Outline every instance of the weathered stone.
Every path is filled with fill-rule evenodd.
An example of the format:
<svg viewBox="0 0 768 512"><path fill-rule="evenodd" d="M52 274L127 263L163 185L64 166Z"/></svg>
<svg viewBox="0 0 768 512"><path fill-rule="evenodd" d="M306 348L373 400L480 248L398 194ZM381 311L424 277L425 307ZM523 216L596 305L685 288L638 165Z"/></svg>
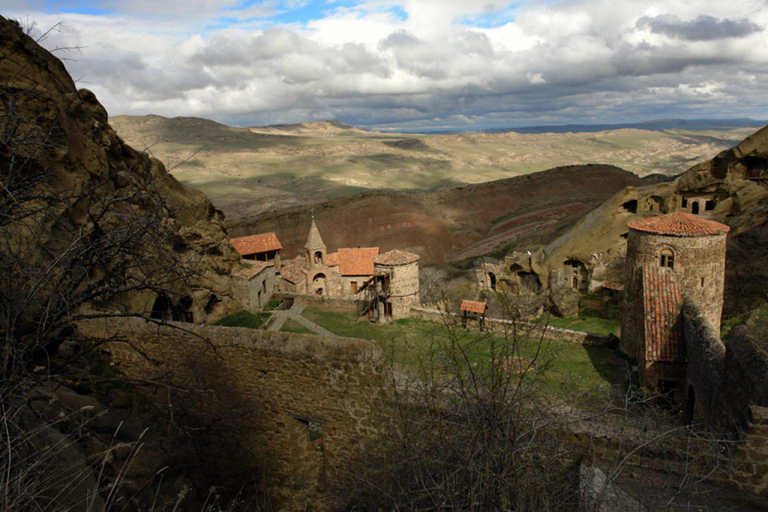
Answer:
<svg viewBox="0 0 768 512"><path fill-rule="evenodd" d="M565 287L558 287L552 290L551 299L553 308L552 312L557 316L565 318L574 318L578 317L579 311L579 302L580 294L576 289Z"/></svg>

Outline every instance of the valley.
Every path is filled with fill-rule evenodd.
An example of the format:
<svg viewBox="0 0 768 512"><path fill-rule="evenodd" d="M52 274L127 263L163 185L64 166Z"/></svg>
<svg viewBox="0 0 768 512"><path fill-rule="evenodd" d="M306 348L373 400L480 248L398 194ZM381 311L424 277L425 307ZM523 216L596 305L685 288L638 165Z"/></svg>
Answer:
<svg viewBox="0 0 768 512"><path fill-rule="evenodd" d="M504 133L402 134L363 131L336 121L326 121L261 127L237 128L198 118L169 118L150 116L110 116L110 124L128 144L157 158L183 183L203 191L231 221L278 209L323 201L366 191L424 192L521 176L560 166L596 163L617 166L642 177L652 174L675 175L733 145L755 129L749 128L715 131L622 129L602 132L521 134L512 132Z"/></svg>

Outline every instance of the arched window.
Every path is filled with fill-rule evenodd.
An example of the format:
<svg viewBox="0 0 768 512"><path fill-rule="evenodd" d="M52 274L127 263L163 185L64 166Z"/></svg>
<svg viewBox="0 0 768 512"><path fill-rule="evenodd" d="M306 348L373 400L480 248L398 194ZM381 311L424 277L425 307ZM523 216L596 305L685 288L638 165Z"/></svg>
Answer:
<svg viewBox="0 0 768 512"><path fill-rule="evenodd" d="M320 251L316 251L314 254L314 263L317 265L323 265L322 256L322 252Z"/></svg>
<svg viewBox="0 0 768 512"><path fill-rule="evenodd" d="M660 254L660 267L674 268L674 253L668 249L663 249Z"/></svg>

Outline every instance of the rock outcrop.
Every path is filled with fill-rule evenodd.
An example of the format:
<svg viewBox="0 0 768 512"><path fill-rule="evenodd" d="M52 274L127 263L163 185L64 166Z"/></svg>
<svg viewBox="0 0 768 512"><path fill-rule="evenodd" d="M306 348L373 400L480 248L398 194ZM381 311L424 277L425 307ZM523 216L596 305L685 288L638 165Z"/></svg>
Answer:
<svg viewBox="0 0 768 512"><path fill-rule="evenodd" d="M223 315L232 307L229 275L240 259L229 243L221 215L201 192L183 186L167 172L162 163L126 145L109 125L107 113L91 91L77 88L61 62L24 33L17 24L0 17L0 113L3 119L0 146L0 178L3 188L0 204L0 224L5 240L0 252L19 269L5 268L15 275L17 290L31 289L24 276L34 268L47 269L58 285L69 286L68 293L82 298L82 305L131 314L182 316L199 321Z"/></svg>
<svg viewBox="0 0 768 512"><path fill-rule="evenodd" d="M543 248L532 252L515 252L505 258L504 262L491 269L501 280L520 290L527 289L521 279L536 275L543 287L554 289L560 286L572 286L584 291L596 291L608 282L622 283L624 276L624 258L626 253L627 223L633 220L676 211L691 213L723 222L732 228L731 233L735 235L765 224L768 218L768 126L746 139L734 148L724 151L710 161L694 166L674 181L636 187L626 187L586 215L568 231Z"/></svg>

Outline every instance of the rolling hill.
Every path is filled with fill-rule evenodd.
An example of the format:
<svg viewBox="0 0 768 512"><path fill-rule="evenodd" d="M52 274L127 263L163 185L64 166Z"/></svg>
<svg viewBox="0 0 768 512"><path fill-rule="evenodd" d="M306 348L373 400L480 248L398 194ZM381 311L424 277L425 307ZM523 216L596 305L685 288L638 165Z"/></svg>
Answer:
<svg viewBox="0 0 768 512"><path fill-rule="evenodd" d="M312 212L329 250L333 251L340 247L377 246L383 251L395 248L408 249L419 253L424 263L432 263L459 260L495 252L505 253L509 248L521 244L544 244L566 227L571 225L591 209L625 187L643 185L644 181L635 175L613 166L585 165L558 168L538 173L486 183L454 187L427 193L409 193L376 191L330 200L318 204L292 207L229 222L229 232L233 236L275 231L282 242L285 256L290 257L300 253L305 242Z"/></svg>
<svg viewBox="0 0 768 512"><path fill-rule="evenodd" d="M525 175L559 166L599 163L618 166L641 176L652 174L677 174L735 144L750 132L748 128L714 131L625 129L588 133L459 133L426 135L366 132L336 121L244 128L236 128L197 118L165 118L158 116L115 116L109 122L124 140L136 148L144 149L162 161L180 181L203 191L231 221L274 210L348 196L364 191L431 192L446 188L487 182Z"/></svg>

